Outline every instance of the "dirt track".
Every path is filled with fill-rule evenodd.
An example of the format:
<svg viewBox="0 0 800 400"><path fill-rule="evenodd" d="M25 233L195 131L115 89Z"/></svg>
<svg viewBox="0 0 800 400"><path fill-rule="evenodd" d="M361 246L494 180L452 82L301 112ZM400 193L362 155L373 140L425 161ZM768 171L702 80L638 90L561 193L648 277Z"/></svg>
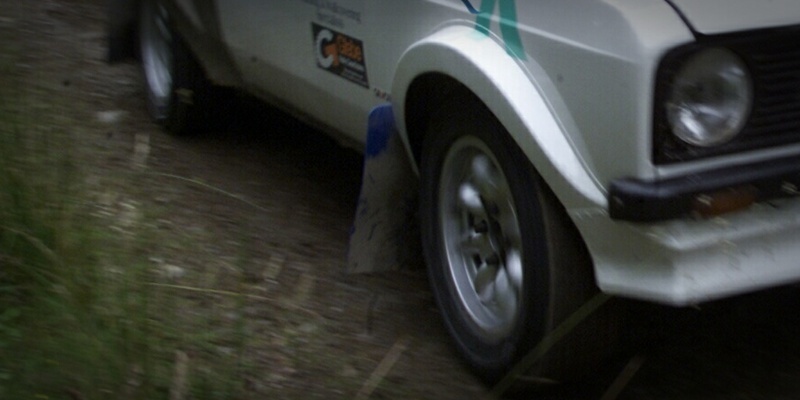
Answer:
<svg viewBox="0 0 800 400"><path fill-rule="evenodd" d="M42 120L58 129L71 129L86 158L84 163L97 190L98 202L109 210L142 214L156 219L158 234L182 244L157 248L148 256L153 265L175 275L177 281L190 278L229 290L245 289L276 301L250 303L245 309L253 338L247 350L259 373L247 377L253 398L352 398L386 356L396 350L399 357L370 398L447 399L479 398L486 390L457 360L434 304L422 270L375 276L344 275L344 255L360 182L360 154L342 148L320 133L279 112L243 102L229 131L184 140L168 136L146 116L141 77L134 62L110 66L104 62L104 9L102 0L0 0L0 30L17 38L18 59L13 70L25 92L30 115L55 115ZM647 318L634 321L648 345L631 350L645 361L618 398L631 399L717 398L722 399L800 399L800 294L796 288L786 288L690 310L673 310L646 306ZM58 127L59 115L85 122L78 126ZM612 366L602 374L616 376L620 370ZM59 95L55 103L36 97Z"/></svg>

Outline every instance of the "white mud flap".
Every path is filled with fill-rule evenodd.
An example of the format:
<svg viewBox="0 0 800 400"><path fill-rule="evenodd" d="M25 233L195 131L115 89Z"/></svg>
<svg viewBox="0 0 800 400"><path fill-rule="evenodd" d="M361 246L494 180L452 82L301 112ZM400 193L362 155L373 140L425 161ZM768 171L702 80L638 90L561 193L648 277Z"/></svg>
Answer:
<svg viewBox="0 0 800 400"><path fill-rule="evenodd" d="M372 110L369 117L362 185L349 243L347 269L348 273L363 273L405 269L421 262L417 217L418 179L411 167L409 159L395 126L392 108L388 105L382 105Z"/></svg>

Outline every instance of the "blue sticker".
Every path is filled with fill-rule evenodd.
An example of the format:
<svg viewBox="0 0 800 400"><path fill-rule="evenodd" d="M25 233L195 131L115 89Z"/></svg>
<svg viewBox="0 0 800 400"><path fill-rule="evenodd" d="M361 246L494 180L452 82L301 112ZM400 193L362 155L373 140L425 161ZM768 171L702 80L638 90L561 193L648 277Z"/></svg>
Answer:
<svg viewBox="0 0 800 400"><path fill-rule="evenodd" d="M375 107L370 113L368 120L368 129L366 141L366 158L373 158L379 155L385 151L391 136L395 130L395 121L392 107L389 103Z"/></svg>

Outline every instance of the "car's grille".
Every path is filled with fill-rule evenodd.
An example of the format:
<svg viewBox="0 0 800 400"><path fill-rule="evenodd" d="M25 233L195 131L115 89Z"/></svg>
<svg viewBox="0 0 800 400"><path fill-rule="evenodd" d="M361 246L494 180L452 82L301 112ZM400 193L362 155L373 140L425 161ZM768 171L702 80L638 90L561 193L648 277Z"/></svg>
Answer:
<svg viewBox="0 0 800 400"><path fill-rule="evenodd" d="M753 76L755 99L749 120L743 131L734 141L719 147L708 149L693 147L680 142L671 135L664 119L663 111L659 109L666 87L657 88L655 123L654 161L659 164L669 163L781 145L793 142L800 142L800 26L716 36L699 37L697 44L668 55L659 73L660 82L668 81L674 71L670 70L670 56L676 65L687 52L699 47L722 46L731 49L742 57L750 69Z"/></svg>
<svg viewBox="0 0 800 400"><path fill-rule="evenodd" d="M746 135L754 138L749 140L765 140L761 137L778 137L788 135L796 138L800 132L800 35L796 34L789 37L777 38L777 40L759 45L750 45L747 59L755 79L756 101Z"/></svg>

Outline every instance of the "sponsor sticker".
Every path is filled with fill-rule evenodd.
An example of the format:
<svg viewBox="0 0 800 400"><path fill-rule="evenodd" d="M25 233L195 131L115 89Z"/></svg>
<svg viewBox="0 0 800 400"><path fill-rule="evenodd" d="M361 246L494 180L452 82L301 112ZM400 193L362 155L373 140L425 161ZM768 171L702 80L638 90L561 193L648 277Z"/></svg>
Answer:
<svg viewBox="0 0 800 400"><path fill-rule="evenodd" d="M520 60L526 60L526 54L520 35L517 16L516 4L516 0L482 0L480 10L476 9L469 0L462 0L468 11L472 14L477 15L476 22L478 31L488 35L491 22L497 3L499 3L500 25L501 33L506 47L507 53Z"/></svg>
<svg viewBox="0 0 800 400"><path fill-rule="evenodd" d="M331 29L312 22L312 30L316 60L318 67L366 88L369 88L369 84L363 45L362 41Z"/></svg>

